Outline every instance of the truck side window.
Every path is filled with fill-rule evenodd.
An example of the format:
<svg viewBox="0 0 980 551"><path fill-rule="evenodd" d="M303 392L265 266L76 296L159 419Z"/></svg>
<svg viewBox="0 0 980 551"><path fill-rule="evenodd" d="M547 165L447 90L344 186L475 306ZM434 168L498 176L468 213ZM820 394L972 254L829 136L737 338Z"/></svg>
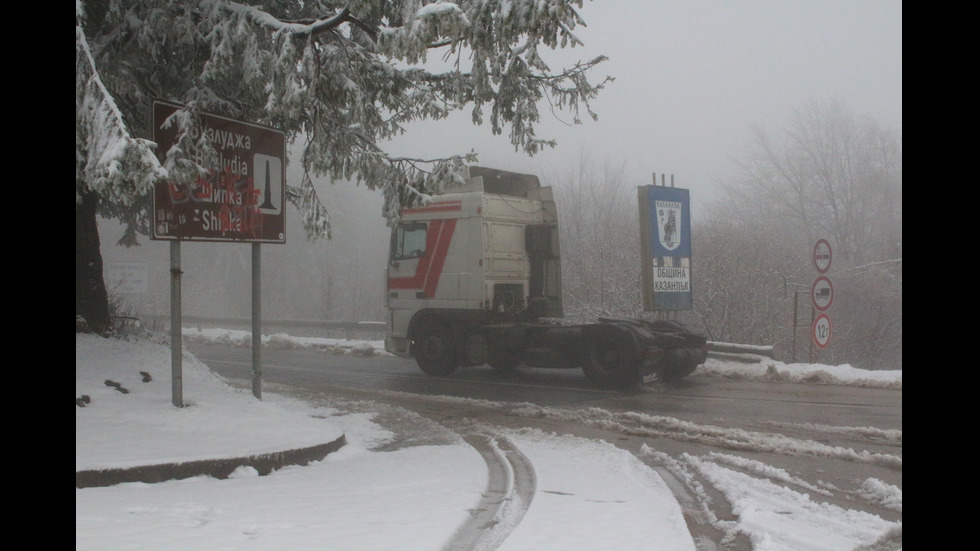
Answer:
<svg viewBox="0 0 980 551"><path fill-rule="evenodd" d="M425 253L427 223L423 222L409 222L400 224L394 228L392 233L391 248L391 261L421 258Z"/></svg>

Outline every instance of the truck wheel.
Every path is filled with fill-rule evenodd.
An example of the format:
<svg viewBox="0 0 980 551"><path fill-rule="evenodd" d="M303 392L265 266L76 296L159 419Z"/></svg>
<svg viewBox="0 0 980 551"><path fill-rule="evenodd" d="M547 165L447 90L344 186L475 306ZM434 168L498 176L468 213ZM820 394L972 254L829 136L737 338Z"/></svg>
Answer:
<svg viewBox="0 0 980 551"><path fill-rule="evenodd" d="M672 382L680 379L694 372L699 364L698 360L700 355L698 350L680 349L669 350L665 356L662 366L657 377L662 381L667 382Z"/></svg>
<svg viewBox="0 0 980 551"><path fill-rule="evenodd" d="M589 347L589 351L582 368L586 376L592 383L602 387L622 389L639 384L639 376L635 360L635 355L633 343L629 336L624 334L605 333L604 335L595 335Z"/></svg>
<svg viewBox="0 0 980 551"><path fill-rule="evenodd" d="M503 372L507 372L512 371L523 363L523 358L519 351L501 347L491 346L488 355L487 364L494 369Z"/></svg>
<svg viewBox="0 0 980 551"><path fill-rule="evenodd" d="M421 323L415 331L412 346L412 351L418 365L425 374L436 376L444 376L453 373L458 367L456 359L454 339L452 332L448 326L436 320L426 320Z"/></svg>

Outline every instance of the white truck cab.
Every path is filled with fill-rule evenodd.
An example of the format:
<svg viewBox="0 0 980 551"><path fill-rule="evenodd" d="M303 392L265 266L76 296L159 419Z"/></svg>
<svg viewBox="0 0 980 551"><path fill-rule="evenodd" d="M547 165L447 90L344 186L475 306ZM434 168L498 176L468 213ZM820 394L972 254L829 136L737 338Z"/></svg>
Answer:
<svg viewBox="0 0 980 551"><path fill-rule="evenodd" d="M468 183L436 197L426 205L402 210L398 224L392 230L387 272L386 306L388 313L385 349L397 356L414 358L424 373L445 377L461 366L486 365L505 371L524 364L540 367L581 367L590 379L603 386L628 386L657 374L662 378L686 375L705 359L705 339L671 322L648 322L637 320L600 320L597 324L567 325L562 323L561 263L557 211L550 187L541 187L537 176L470 166Z"/></svg>
<svg viewBox="0 0 980 551"><path fill-rule="evenodd" d="M458 318L473 314L475 319L493 317L501 320L514 319L517 313L529 308L539 317L562 317L560 259L557 212L550 187L541 187L536 176L471 166L469 184L437 197L426 206L402 210L400 223L393 229L387 273L387 306L389 313L386 349L397 355L409 357L409 327L418 314L433 310Z"/></svg>

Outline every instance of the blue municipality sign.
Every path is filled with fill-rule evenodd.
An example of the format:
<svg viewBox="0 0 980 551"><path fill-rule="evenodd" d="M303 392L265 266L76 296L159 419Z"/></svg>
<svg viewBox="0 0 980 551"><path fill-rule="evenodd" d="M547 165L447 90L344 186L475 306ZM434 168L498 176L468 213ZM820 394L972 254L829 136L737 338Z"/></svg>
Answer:
<svg viewBox="0 0 980 551"><path fill-rule="evenodd" d="M689 190L662 186L641 186L639 190L641 229L641 240L643 248L643 276L645 310L688 310L692 308L691 271L691 223Z"/></svg>

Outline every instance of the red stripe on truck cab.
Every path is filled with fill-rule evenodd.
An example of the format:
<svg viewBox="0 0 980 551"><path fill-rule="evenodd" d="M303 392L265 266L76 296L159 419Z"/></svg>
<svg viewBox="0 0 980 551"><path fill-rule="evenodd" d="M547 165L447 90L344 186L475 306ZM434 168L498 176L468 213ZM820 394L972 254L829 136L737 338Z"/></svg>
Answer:
<svg viewBox="0 0 980 551"><path fill-rule="evenodd" d="M388 289L419 289L424 291L426 298L433 298L435 294L456 225L456 219L438 220L429 221L426 243L426 253L419 259L415 274L410 277L388 278Z"/></svg>

